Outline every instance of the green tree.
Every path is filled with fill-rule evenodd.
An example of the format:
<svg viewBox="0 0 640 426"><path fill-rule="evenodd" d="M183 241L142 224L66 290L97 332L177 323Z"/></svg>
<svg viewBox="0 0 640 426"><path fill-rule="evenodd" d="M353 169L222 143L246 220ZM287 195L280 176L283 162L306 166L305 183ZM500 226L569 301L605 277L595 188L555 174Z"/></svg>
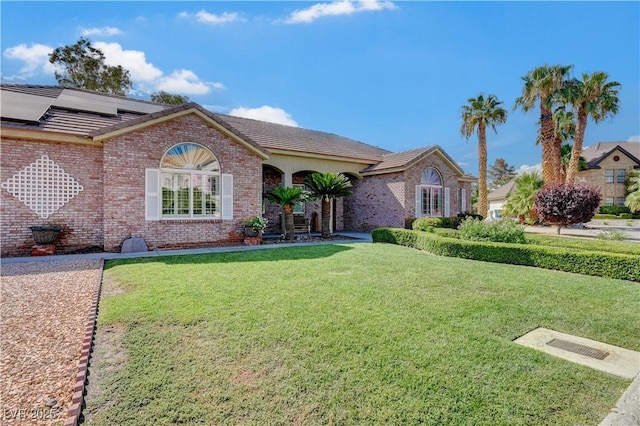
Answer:
<svg viewBox="0 0 640 426"><path fill-rule="evenodd" d="M561 172L564 179L566 176L568 167L570 162L572 150L572 145L568 144L564 144L561 148ZM584 170L588 168L588 165L584 157L580 156L579 159L579 170Z"/></svg>
<svg viewBox="0 0 640 426"><path fill-rule="evenodd" d="M173 94L163 91L159 91L151 94L151 101L155 103L159 103L171 105L180 105L185 104L191 102L188 96Z"/></svg>
<svg viewBox="0 0 640 426"><path fill-rule="evenodd" d="M535 222L536 216L534 205L535 196L543 185L543 181L537 170L529 173L524 173L518 176L515 180L515 184L514 188L507 198L507 202L503 206L504 214L516 216L521 224Z"/></svg>
<svg viewBox="0 0 640 426"><path fill-rule="evenodd" d="M487 126L490 126L497 134L496 125L505 124L507 117L507 111L499 105L503 104L492 93L485 98L482 93L476 98L468 98L468 105L463 105L461 109L461 115L462 123L460 131L463 136L468 140L472 134L477 133L478 137L478 154L479 170L478 193L478 214L486 217L488 208L487 197L487 154L486 131Z"/></svg>
<svg viewBox="0 0 640 426"><path fill-rule="evenodd" d="M90 40L81 37L76 44L56 48L49 56L49 62L64 69L63 73L55 70L55 76L61 87L76 88L123 96L132 88L129 71L120 66L107 66L104 62L105 58L102 51L92 46Z"/></svg>
<svg viewBox="0 0 640 426"><path fill-rule="evenodd" d="M629 185L627 188L628 194L625 200L625 204L632 212L636 212L640 211L640 172L631 172L629 176Z"/></svg>
<svg viewBox="0 0 640 426"><path fill-rule="evenodd" d="M538 103L540 108L539 135L539 140L542 146L542 177L546 184L560 182L560 147L555 137L555 128L553 118L553 106L558 94L564 87L569 73L574 66L551 65L544 65L528 72L522 79L524 83L522 94L516 99L514 109L520 108L527 113Z"/></svg>
<svg viewBox="0 0 640 426"><path fill-rule="evenodd" d="M514 178L517 174L515 170L515 167L508 164L505 159L501 158L497 158L494 163L488 170L488 175L491 180L489 184L489 189L495 189L507 183Z"/></svg>
<svg viewBox="0 0 640 426"><path fill-rule="evenodd" d="M285 240L293 240L294 236L294 222L293 213L296 204L304 202L309 198L310 194L306 191L299 187L292 187L278 186L266 194L266 197L271 201L281 206L283 210L285 227Z"/></svg>
<svg viewBox="0 0 640 426"><path fill-rule="evenodd" d="M615 115L618 111L620 82L606 80L610 77L604 72L595 72L590 75L582 74L582 80L572 79L567 86L564 96L573 106L576 111L577 119L573 148L566 178L566 183L573 183L579 169L580 159L588 118L590 117L596 124L610 116Z"/></svg>
<svg viewBox="0 0 640 426"><path fill-rule="evenodd" d="M351 195L351 183L347 177L341 174L329 173L312 173L305 178L305 183L310 189L313 198L321 200L322 204L321 211L322 233L322 238L327 238L330 234L330 201L339 198Z"/></svg>

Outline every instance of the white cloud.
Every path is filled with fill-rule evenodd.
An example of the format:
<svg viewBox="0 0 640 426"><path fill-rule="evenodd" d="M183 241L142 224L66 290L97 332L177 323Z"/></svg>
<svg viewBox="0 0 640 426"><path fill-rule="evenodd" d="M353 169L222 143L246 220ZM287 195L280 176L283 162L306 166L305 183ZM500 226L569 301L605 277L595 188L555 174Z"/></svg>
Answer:
<svg viewBox="0 0 640 426"><path fill-rule="evenodd" d="M542 163L538 163L534 165L521 165L516 171L520 176L520 174L529 173L534 171L538 171L540 174L542 171Z"/></svg>
<svg viewBox="0 0 640 426"><path fill-rule="evenodd" d="M131 80L141 92L149 92L161 90L176 94L195 95L207 94L212 90L222 90L226 88L221 82L210 82L202 81L193 71L185 69L177 70L168 75L148 61L143 51L123 49L120 43L94 42L94 47L102 51L105 57L105 64L111 66L121 65L130 72ZM4 50L4 57L8 59L14 59L23 61L25 65L21 68L18 75L10 76L1 76L4 81L19 81L30 77L37 73L53 74L57 67L48 62L49 55L55 48L41 44L33 44L29 46L21 44ZM64 71L60 67L58 71Z"/></svg>
<svg viewBox="0 0 640 426"><path fill-rule="evenodd" d="M296 10L289 15L285 22L293 24L300 23L310 23L321 17L327 16L350 15L356 13L370 11L377 11L385 9L395 9L396 7L393 2L385 0L361 0L356 2L348 0L341 0L328 3L317 3L305 9Z"/></svg>
<svg viewBox="0 0 640 426"><path fill-rule="evenodd" d="M195 14L191 14L186 12L182 12L178 14L179 17L184 18L189 18L194 17L196 21L204 24L212 25L216 25L228 23L232 22L245 21L238 13L234 12L225 12L221 14L217 15L212 13L206 12L205 10L201 10Z"/></svg>
<svg viewBox="0 0 640 426"><path fill-rule="evenodd" d="M200 95L209 93L211 88L209 84L201 81L193 71L183 69L181 70L175 71L169 76L161 78L158 83L156 88L171 93L175 93L191 95Z"/></svg>
<svg viewBox="0 0 640 426"><path fill-rule="evenodd" d="M640 142L640 135L635 135L633 136L629 136L629 139L628 137L627 142Z"/></svg>
<svg viewBox="0 0 640 426"><path fill-rule="evenodd" d="M105 26L107 27L80 28L80 36L102 36L106 37L118 35L122 35L123 33L119 28L113 27Z"/></svg>
<svg viewBox="0 0 640 426"><path fill-rule="evenodd" d="M146 82L152 81L162 76L163 72L152 64L147 62L144 51L132 50L124 50L119 43L96 42L94 46L105 54L105 64L111 66L121 65L130 72L132 80Z"/></svg>
<svg viewBox="0 0 640 426"><path fill-rule="evenodd" d="M23 61L25 64L20 70L21 77L30 77L38 71L48 74L53 74L56 69L54 65L49 63L49 54L53 53L53 48L47 45L39 44L33 44L29 47L25 44L21 44L16 46L5 49L4 56L9 59L15 59Z"/></svg>
<svg viewBox="0 0 640 426"><path fill-rule="evenodd" d="M257 108L251 108L241 107L233 109L229 112L229 115L253 119L291 126L298 127L298 123L292 119L291 115L284 110L280 108L265 105Z"/></svg>

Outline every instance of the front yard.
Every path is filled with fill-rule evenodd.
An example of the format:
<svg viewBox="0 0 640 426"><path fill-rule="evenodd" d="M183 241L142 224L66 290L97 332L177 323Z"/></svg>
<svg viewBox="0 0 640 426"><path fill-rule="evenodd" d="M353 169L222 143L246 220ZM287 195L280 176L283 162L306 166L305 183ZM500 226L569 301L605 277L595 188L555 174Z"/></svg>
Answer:
<svg viewBox="0 0 640 426"><path fill-rule="evenodd" d="M636 283L539 269L435 256L408 248L385 244L349 244L298 247L233 253L108 262L105 272L104 294L100 306L98 336L108 330L120 352L94 359L90 369L90 385L101 389L89 392L85 414L92 424L329 424L597 424L611 409L630 382L514 344L512 340L539 326L640 351L640 286Z"/></svg>

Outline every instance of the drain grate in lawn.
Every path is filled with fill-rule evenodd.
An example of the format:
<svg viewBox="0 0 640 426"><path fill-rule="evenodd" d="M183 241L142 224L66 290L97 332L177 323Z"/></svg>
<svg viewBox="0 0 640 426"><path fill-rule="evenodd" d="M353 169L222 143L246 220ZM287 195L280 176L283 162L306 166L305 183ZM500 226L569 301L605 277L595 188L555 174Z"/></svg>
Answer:
<svg viewBox="0 0 640 426"><path fill-rule="evenodd" d="M562 333L544 328L538 328L514 340L515 343L544 352L557 357L627 379L632 379L640 373L640 353L635 351L577 336Z"/></svg>
<svg viewBox="0 0 640 426"><path fill-rule="evenodd" d="M608 352L587 346L561 339L554 339L546 343L551 346L571 352L589 357L596 359L601 360L605 359L609 354Z"/></svg>

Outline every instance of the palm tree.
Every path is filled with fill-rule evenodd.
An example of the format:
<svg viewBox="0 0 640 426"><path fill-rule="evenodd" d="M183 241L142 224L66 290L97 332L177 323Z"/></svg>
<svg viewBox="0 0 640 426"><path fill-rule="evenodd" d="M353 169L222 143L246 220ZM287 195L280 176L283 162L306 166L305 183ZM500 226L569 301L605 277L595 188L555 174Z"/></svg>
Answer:
<svg viewBox="0 0 640 426"><path fill-rule="evenodd" d="M536 194L543 184L543 180L537 170L529 173L523 173L515 179L515 185L513 190L508 196L507 201L503 206L506 215L516 215L520 223L523 224L529 220L533 220L536 216L534 208L534 199Z"/></svg>
<svg viewBox="0 0 640 426"><path fill-rule="evenodd" d="M568 86L567 91L567 98L577 112L577 121L574 141L570 163L568 168L566 182L572 184L579 169L579 159L581 154L587 122L590 116L596 124L608 117L615 115L618 111L618 106L619 100L618 95L620 84L615 81L607 82L608 74L604 72L595 72L591 74L582 74L582 80L573 79Z"/></svg>
<svg viewBox="0 0 640 426"><path fill-rule="evenodd" d="M312 173L305 178L305 184L309 187L313 197L322 200L321 218L322 224L322 238L327 238L330 234L330 200L351 195L351 183L347 177L341 174L329 173Z"/></svg>
<svg viewBox="0 0 640 426"><path fill-rule="evenodd" d="M292 240L294 237L294 225L293 212L296 204L304 202L308 199L310 194L306 191L299 187L292 187L278 186L266 194L266 196L269 200L278 204L282 207L284 215L285 231L285 240Z"/></svg>
<svg viewBox="0 0 640 426"><path fill-rule="evenodd" d="M640 172L631 172L629 178L630 185L628 186L627 191L629 192L625 200L625 205L633 212L640 211Z"/></svg>
<svg viewBox="0 0 640 426"><path fill-rule="evenodd" d="M561 148L561 171L563 178L566 181L567 170L570 162L572 150L572 145L568 144L564 144ZM588 165L584 157L581 156L579 159L579 170L587 169Z"/></svg>
<svg viewBox="0 0 640 426"><path fill-rule="evenodd" d="M495 95L491 94L485 97L481 94L476 98L468 98L468 105L463 105L461 114L462 124L460 131L463 136L468 140L473 133L477 131L478 139L478 151L479 171L478 194L478 214L486 217L488 208L487 201L487 154L486 131L487 126L490 126L497 134L496 125L503 124L506 122L507 112L504 108L498 106L502 104Z"/></svg>
<svg viewBox="0 0 640 426"><path fill-rule="evenodd" d="M559 152L560 148L555 141L555 132L552 112L555 96L565 86L565 79L573 66L557 65L553 66L545 65L528 72L526 76L522 77L524 84L521 96L516 99L514 110L520 107L526 112L532 109L538 101L540 107L539 138L542 148L542 173L544 182L548 184L560 181L560 163Z"/></svg>

